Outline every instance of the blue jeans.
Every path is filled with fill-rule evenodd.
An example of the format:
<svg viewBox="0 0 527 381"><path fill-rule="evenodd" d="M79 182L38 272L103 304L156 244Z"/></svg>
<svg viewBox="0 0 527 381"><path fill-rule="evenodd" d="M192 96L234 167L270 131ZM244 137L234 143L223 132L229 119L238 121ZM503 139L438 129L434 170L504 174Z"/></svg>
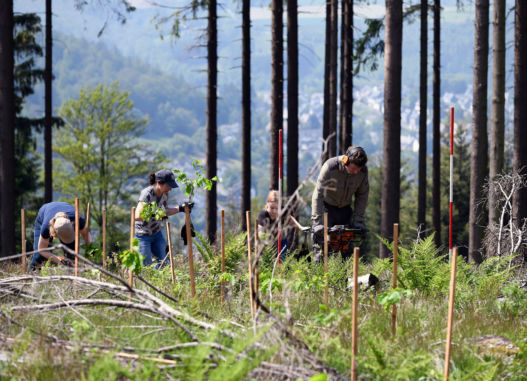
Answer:
<svg viewBox="0 0 527 381"><path fill-rule="evenodd" d="M139 242L139 250L141 254L145 257L143 263L144 267L145 266L152 264L153 260L152 256L154 256L158 262L162 262L166 255L166 242L161 232L159 232L153 236L143 235L135 235Z"/></svg>
<svg viewBox="0 0 527 381"><path fill-rule="evenodd" d="M46 258L39 253L35 253L32 255L32 259L29 265L29 266L28 270L31 271L35 270L40 265L47 260ZM40 236L41 224L37 216L34 227L34 248L33 246L34 251L38 250L38 245Z"/></svg>

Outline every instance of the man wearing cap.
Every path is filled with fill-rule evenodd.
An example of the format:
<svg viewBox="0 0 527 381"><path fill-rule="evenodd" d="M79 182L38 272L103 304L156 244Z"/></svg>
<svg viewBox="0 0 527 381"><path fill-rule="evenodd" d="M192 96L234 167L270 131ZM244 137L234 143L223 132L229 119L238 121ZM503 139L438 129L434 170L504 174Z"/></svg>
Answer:
<svg viewBox="0 0 527 381"><path fill-rule="evenodd" d="M64 202L51 202L43 205L39 210L34 227L34 251L39 250L39 252L34 254L29 266L30 270L34 270L44 262L49 259L57 263L62 263L58 257L54 256L48 251L41 251L49 246L53 238L58 238L60 242L72 250L75 250L75 209L71 204ZM88 229L85 225L85 218L79 215L79 230L86 244L91 243L91 236ZM70 260L75 258L68 253L66 255Z"/></svg>
<svg viewBox="0 0 527 381"><path fill-rule="evenodd" d="M168 193L172 189L178 187L173 172L167 169L163 169L155 173L151 173L149 177L150 185L141 192L135 215L135 235L139 242L139 248L140 252L144 257L143 265L151 265L153 261L152 255L159 261L163 261L166 254L166 242L163 236L162 231L161 221L152 218L148 221L144 221L140 216L145 204L155 202L159 208L163 208L168 216L184 211L184 204L174 207L168 207ZM192 209L193 202L188 206Z"/></svg>
<svg viewBox="0 0 527 381"><path fill-rule="evenodd" d="M323 243L323 213L328 212L328 228L337 225L347 225L368 231L363 222L369 192L368 171L366 166L367 156L363 148L359 146L350 146L344 155L339 156L328 159L322 166L312 197L312 224L313 232L312 239L314 251L314 260L318 262L322 256L321 247ZM354 200L354 212L351 206Z"/></svg>

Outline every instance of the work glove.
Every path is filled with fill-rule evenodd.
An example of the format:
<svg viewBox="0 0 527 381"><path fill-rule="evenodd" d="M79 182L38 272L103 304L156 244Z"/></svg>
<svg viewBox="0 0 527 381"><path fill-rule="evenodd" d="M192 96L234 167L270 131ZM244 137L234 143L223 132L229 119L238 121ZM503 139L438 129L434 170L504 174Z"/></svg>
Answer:
<svg viewBox="0 0 527 381"><path fill-rule="evenodd" d="M369 229L360 221L356 221L353 226L354 228L359 229L363 232L365 233L369 232Z"/></svg>
<svg viewBox="0 0 527 381"><path fill-rule="evenodd" d="M186 228L186 224L184 224L181 230L181 234L180 234L185 246L187 245L187 237ZM195 237L196 236L192 222L190 225L191 233L191 237Z"/></svg>
<svg viewBox="0 0 527 381"><path fill-rule="evenodd" d="M183 203L178 206L179 212L184 212L185 210L185 203ZM194 202L189 202L188 204L189 210L189 212L190 214L194 205Z"/></svg>

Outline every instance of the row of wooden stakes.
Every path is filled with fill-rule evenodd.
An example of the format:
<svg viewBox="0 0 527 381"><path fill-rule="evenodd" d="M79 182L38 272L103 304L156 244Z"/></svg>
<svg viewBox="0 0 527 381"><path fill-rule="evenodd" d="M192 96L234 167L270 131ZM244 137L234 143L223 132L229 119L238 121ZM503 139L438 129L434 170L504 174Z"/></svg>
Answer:
<svg viewBox="0 0 527 381"><path fill-rule="evenodd" d="M352 342L351 379L355 381L357 377L357 366L356 362L357 350L357 319L359 256L360 249L355 246L353 258L353 287L352 310ZM258 294L258 263L253 264L252 250L251 217L250 211L246 211L248 262L251 318L255 319L257 308L256 298ZM452 331L456 272L456 264L458 251L455 247L451 259L451 272L447 326L447 333L444 372L444 380L448 380ZM195 298L195 281L192 249L190 212L187 204L185 204L185 214L190 281L191 297ZM324 218L324 267L325 279L324 302L327 308L329 304L328 279L328 217L326 212ZM392 286L394 290L397 286L397 268L399 225L394 223L393 230L393 273ZM224 210L221 210L221 272L225 273L225 235ZM174 261L170 228L170 222L166 221L166 224L170 263L171 267L172 283L175 284ZM79 199L75 198L75 253L79 254ZM103 268L106 268L106 210L103 210L102 245ZM133 241L135 233L135 207L131 207L130 224L130 250L133 250ZM22 253L26 253L25 216L25 210L21 209ZM392 335L396 335L397 308L394 303L391 310L392 324ZM254 245L254 254L258 254L258 224L255 220ZM221 281L221 304L225 302L225 279ZM90 203L87 204L86 224L89 228L90 212ZM74 274L78 277L78 257L75 257ZM22 273L26 273L26 255L22 259ZM129 270L129 285L133 288L133 272Z"/></svg>

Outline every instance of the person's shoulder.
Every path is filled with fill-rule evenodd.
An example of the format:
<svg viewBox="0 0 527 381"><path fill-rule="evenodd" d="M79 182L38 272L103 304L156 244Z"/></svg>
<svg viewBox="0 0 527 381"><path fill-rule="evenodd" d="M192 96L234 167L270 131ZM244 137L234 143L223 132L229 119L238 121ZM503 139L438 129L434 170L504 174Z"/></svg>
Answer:
<svg viewBox="0 0 527 381"><path fill-rule="evenodd" d="M268 212L264 209L265 210L261 210L258 215L258 219L267 217Z"/></svg>
<svg viewBox="0 0 527 381"><path fill-rule="evenodd" d="M139 197L139 201L148 202L150 201L153 195L153 188L152 186L148 186L142 190Z"/></svg>
<svg viewBox="0 0 527 381"><path fill-rule="evenodd" d="M323 169L327 170L328 171L332 171L339 170L341 166L341 156L337 156L326 160L326 161L323 165Z"/></svg>

